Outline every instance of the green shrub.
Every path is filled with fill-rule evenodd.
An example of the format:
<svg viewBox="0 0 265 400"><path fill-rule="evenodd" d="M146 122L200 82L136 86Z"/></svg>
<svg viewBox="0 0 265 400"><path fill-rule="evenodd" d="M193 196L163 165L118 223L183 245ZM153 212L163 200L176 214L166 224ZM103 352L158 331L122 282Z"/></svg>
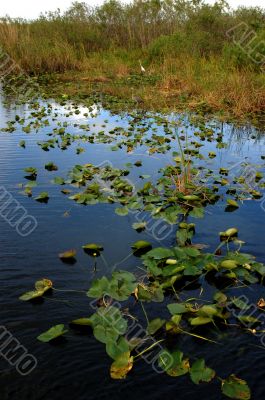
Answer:
<svg viewBox="0 0 265 400"><path fill-rule="evenodd" d="M176 33L172 35L163 35L156 39L149 45L148 52L150 59L163 58L169 56L177 56L184 51L185 51L186 47L186 39L183 33Z"/></svg>

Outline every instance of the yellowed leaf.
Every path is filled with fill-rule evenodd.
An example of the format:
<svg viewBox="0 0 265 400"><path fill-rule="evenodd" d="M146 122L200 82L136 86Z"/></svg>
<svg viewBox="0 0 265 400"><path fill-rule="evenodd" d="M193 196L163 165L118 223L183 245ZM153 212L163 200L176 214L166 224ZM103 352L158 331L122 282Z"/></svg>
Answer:
<svg viewBox="0 0 265 400"><path fill-rule="evenodd" d="M264 298L262 298L258 301L257 306L263 308L265 307L265 302Z"/></svg>
<svg viewBox="0 0 265 400"><path fill-rule="evenodd" d="M110 370L110 374L112 379L125 379L128 373L132 368L133 366L133 357L130 356L130 352L128 352L121 354L112 364Z"/></svg>

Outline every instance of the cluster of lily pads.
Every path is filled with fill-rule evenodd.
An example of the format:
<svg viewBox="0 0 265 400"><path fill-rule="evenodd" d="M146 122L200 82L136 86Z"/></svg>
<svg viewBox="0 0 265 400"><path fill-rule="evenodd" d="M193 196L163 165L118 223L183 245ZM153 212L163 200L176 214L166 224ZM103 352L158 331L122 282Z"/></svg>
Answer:
<svg viewBox="0 0 265 400"><path fill-rule="evenodd" d="M230 175L230 169L223 167L216 171L210 169L202 163L216 157L216 152L209 151L207 158L200 151L205 142L216 142L216 148L220 149L228 147L223 138L223 134L210 125L196 119L192 120L195 130L193 135L189 136L186 132L189 122L183 118L175 121L165 117L148 113L143 116L132 112L127 115L128 127L121 125L106 131L108 120L104 120L99 131L97 124L79 123L70 123L66 119L80 112L78 105L68 103L67 99L62 99L61 104L65 108L64 121L57 122L57 126L50 132L45 133L50 138L37 143L43 151L50 151L56 147L63 150L77 142L76 153L80 154L86 150L83 144L114 144L109 148L113 151L124 149L129 153L134 152L139 146L145 149L149 155L164 154L171 151L174 163L163 168L158 172L162 175L156 182L150 180L137 192L137 202L144 200L145 207L159 218L163 218L168 222L175 221L175 215L192 211L195 215L202 216L204 205L212 204L220 198L226 198L226 211L235 211L240 206L239 202L250 199L260 199L265 185L263 174L260 170L261 165L255 165L254 187L248 183L248 179L241 171L251 166L245 162L241 163L237 176ZM17 115L13 121L9 121L2 131L13 132L19 125L26 134L34 133L55 123L61 111L49 103L44 107L41 102L33 102L24 119ZM76 165L68 178L55 177L54 183L67 184L84 186L85 181L91 180L87 170L93 171L96 167L88 164L82 166ZM30 182L21 185L26 195L32 196L32 191L37 185L37 169L32 166L25 169L26 177ZM108 196L99 195L97 188L92 185L88 193L84 192L80 197L84 204L94 204L99 201L107 201ZM136 196L127 196L127 201L119 194L125 208L119 210L120 215L126 215L131 203L135 203ZM128 175L133 164L127 163L124 170L116 171L121 177ZM51 161L44 166L46 170L53 172L58 170L57 164ZM37 196L36 200L47 202L49 198L49 193L45 192ZM93 106L81 116L87 118L93 118ZM70 125L77 131L82 131L85 133L68 133L67 129ZM106 181L117 180L117 176L102 177ZM22 149L27 147L26 139L19 142ZM133 165L141 166L143 160L139 160ZM149 179L144 175L139 175L141 179ZM160 211L156 215L156 209L162 207ZM79 193L73 199L78 201ZM101 168L100 174L106 172ZM125 179L122 183L126 189ZM158 129L164 130L161 134ZM263 161L265 156L260 156ZM198 163L193 162L197 159Z"/></svg>
<svg viewBox="0 0 265 400"><path fill-rule="evenodd" d="M204 359L193 360L183 354L179 348L171 348L174 336L176 344L179 335L188 335L194 338L214 343L213 329L228 329L235 326L253 334L258 333L262 328L262 319L247 312L250 306L241 299L228 294L229 288L236 287L240 284L262 283L265 275L265 265L257 262L253 256L240 252L242 243L238 238L237 228L232 228L220 233L220 244L215 254L203 252L191 244L191 237L187 237L185 242L182 236L179 244L170 248L160 247L153 248L149 242L141 241L135 242L131 247L134 253L140 256L145 271L140 274L126 271L114 271L110 277L104 276L93 281L86 295L93 300L90 304L94 312L90 315L80 316L69 324L72 330L87 328L87 334L91 331L97 340L106 346L106 351L113 361L110 368L110 374L113 379L124 379L132 369L137 359L145 354L154 351L155 347L162 344L157 360L157 368L162 368L171 378L189 374L193 383L210 382L216 377L220 380L222 393L233 399L250 399L250 390L246 382L233 374L226 378L217 377L214 370L206 366ZM210 301L201 297L182 300L183 288L196 281L200 288L206 283L217 287L221 279L227 292L217 290ZM53 290L53 283L48 279L43 279L35 283L35 290L26 293L19 298L25 301L34 301L39 297L45 298L46 293ZM169 314L167 319L156 318L150 321L143 306L144 303L163 303L168 298L175 300L165 306ZM135 304L141 306L146 320L145 337L131 336L130 321L138 320L132 313L135 308ZM38 336L38 341L49 342L58 339L70 330L62 324L57 324ZM89 244L82 247L93 257L99 256L104 247L94 244ZM181 223L180 230L194 231L194 224ZM200 326L205 326L204 332L210 333L208 337L200 335ZM76 254L70 251L59 256L62 257L72 257ZM152 345L147 345L149 337L153 338ZM264 302L259 309L262 315ZM221 255L222 248L227 250ZM232 245L236 250L229 250ZM133 305L131 299L135 299Z"/></svg>
<svg viewBox="0 0 265 400"><path fill-rule="evenodd" d="M213 204L219 200L221 194L217 193L219 189L216 185L211 184L207 185L203 184L203 180L202 176L198 177L197 172L191 169L186 182L182 166L176 157L175 165L170 165L160 170L161 176L156 183L149 181L136 188L134 183L125 177L130 174L130 169L118 169L109 165L101 167L92 164L76 165L69 173L67 178L55 177L53 181L55 184L64 185L66 184L83 189L82 191L72 194L70 189L63 189L62 193L67 194L71 194L69 199L74 200L80 204L88 205L100 203L119 203L124 207L116 209L117 214L124 216L128 214L129 210L141 210L150 212L154 218L160 218L173 225L180 215L188 215L201 218L204 214L204 207L209 204ZM25 194L32 197L32 188L36 186L37 169L33 167L29 167L24 170L29 174L25 177L32 182L22 185ZM244 200L243 196L238 194L244 192L245 197L251 193L253 198L258 198L262 195L255 190L240 189L233 189L229 188L226 194L233 195L238 199ZM226 210L232 211L240 207L236 200L227 197L227 205ZM52 171L57 171L58 167L52 162L45 165L45 169ZM39 195L35 200L48 200L49 196L45 191ZM180 190L180 184L184 184L184 188ZM144 175L139 178L146 179Z"/></svg>
<svg viewBox="0 0 265 400"><path fill-rule="evenodd" d="M193 383L209 382L216 378L220 380L222 392L232 399L250 399L250 390L247 383L234 375L224 378L217 377L215 371L207 366L204 359L195 360L176 347L178 337L183 334L214 344L213 329L229 329L230 323L253 335L261 330L262 318L230 311L234 309L247 311L248 307L240 298L228 296L229 290L239 285L262 284L265 274L265 266L256 261L254 257L240 252L243 242L238 239L238 231L234 227L220 233L220 243L214 253L208 253L192 243L196 227L194 223L189 223L188 217L202 218L207 205L226 199L226 211L236 211L240 201L260 198L265 185L260 166L255 166L255 188L249 186L247 177L240 173L230 178L230 169L222 167L217 171L210 170L207 163L217 155L211 150L206 157L200 151L205 142L216 142L216 149L224 149L229 145L223 141L223 133L199 119L193 119L194 133L191 137L186 132L191 123L185 118L173 121L166 117L150 113L142 114L134 111L127 114L127 127L121 124L107 131L107 119L100 127L93 123L87 123L86 118L94 118L92 105L83 115L85 121L69 123L67 118L81 114L79 104L71 103L66 95L60 97L60 106L64 107L65 121L57 121L61 108L48 103L44 106L39 100L31 102L24 118L17 116L1 131L12 134L19 126L26 135L35 134L44 127L48 140L37 141L37 145L47 153L56 148L64 151L77 142L76 154L82 154L86 149L85 145L104 144L112 151L125 150L129 155L141 146L149 156L172 153L172 162L160 168L155 179L143 174L139 175L139 183L127 178L133 168L142 167L142 160L127 164L121 169L108 165L98 166L91 163L77 164L70 169L66 177L54 176L53 183L63 187L61 192L77 203L84 205L103 203L118 204L115 213L122 217L135 210L150 213L154 219L162 219L169 224L177 224L176 245L169 248L161 247L153 248L150 242L139 240L130 246L134 256L141 257L141 273L115 270L110 277L104 276L93 281L86 294L92 301L94 313L80 317L69 323L69 329L60 323L38 336L39 341L49 342L67 335L68 331L85 328L100 342L105 345L107 353L113 361L110 368L110 376L115 379L125 378L140 357L151 352L160 345L164 347L157 359L157 366L173 377L189 374ZM50 295L55 289L51 280L45 278L37 281L34 289L22 295L20 299L24 301L36 301ZM208 285L225 288L221 291L217 290L211 300L200 297L186 300L183 293L193 282L201 289ZM141 309L146 320L144 338L130 336L130 322L138 319L133 314L135 307ZM30 198L37 185L38 172L37 167L31 166L24 169L28 183L19 185ZM167 319L157 318L149 320L143 304L152 302L163 304L168 315ZM103 246L91 243L83 246L83 250L95 259L102 255ZM76 258L75 248L59 254L60 259L67 262ZM47 192L41 192L34 199L46 204L50 197ZM43 168L50 172L57 172L58 166L51 160ZM146 222L135 222L132 227L140 233L146 228ZM27 140L20 140L21 151L27 147ZM147 345L149 336L154 339L151 345ZM134 85L138 86L138 78L132 78ZM201 326L209 335L201 335ZM69 126L74 129L74 134L67 131ZM91 106L95 99L90 97ZM172 339L176 346L171 347ZM55 124L54 128L49 130L50 126Z"/></svg>
<svg viewBox="0 0 265 400"><path fill-rule="evenodd" d="M179 216L190 216L199 218L203 217L205 205L216 203L224 193L218 193L219 190L216 179L214 185L210 182L203 184L206 174L198 176L197 171L190 170L189 177L186 178L183 172L183 165L176 156L175 159L175 165L169 165L160 170L161 177L156 182L148 181L137 187L135 183L125 177L130 174L130 169L118 169L109 165L101 167L92 164L76 165L69 173L67 178L56 176L53 181L55 184L64 185L65 184L83 189L75 194L71 193L73 189L63 189L61 193L70 194L69 199L73 200L80 204L88 205L100 203L119 203L122 207L116 208L116 213L122 216L127 215L130 210L139 210L150 212L154 218L164 219L168 224L174 224L178 220ZM226 192L229 196L233 196L237 199L244 200L250 196L255 199L259 198L263 195L256 190L241 187L233 189L230 187ZM236 200L229 197L226 201L226 211L234 211L240 206ZM24 170L32 175L26 178L36 181L37 172L35 168L30 167ZM36 182L24 185L24 193L31 197L32 189ZM45 165L46 170L57 171L57 166L51 162ZM145 179L149 177L141 174L140 178ZM43 197L48 199L48 194L44 192ZM225 184L221 181L222 186ZM230 184L227 180L226 184ZM39 196L35 199L39 200Z"/></svg>

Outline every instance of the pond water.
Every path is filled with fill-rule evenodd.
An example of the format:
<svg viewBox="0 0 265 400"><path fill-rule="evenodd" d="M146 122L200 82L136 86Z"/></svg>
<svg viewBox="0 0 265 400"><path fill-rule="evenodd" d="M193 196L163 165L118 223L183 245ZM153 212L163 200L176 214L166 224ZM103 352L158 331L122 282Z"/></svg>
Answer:
<svg viewBox="0 0 265 400"><path fill-rule="evenodd" d="M108 165L129 170L128 180L137 188L149 180L156 181L160 175L159 169L173 163L172 152L179 152L179 147L176 132L190 142L194 140L203 145L198 149L205 159L195 158L195 166L203 165L212 171L212 176L218 174L220 168L228 168L235 177L241 175L245 163L256 171L264 172L265 134L249 127L237 128L231 125L212 121L207 125L216 134L221 134L226 147L216 148L216 140L203 140L194 134L199 128L185 116L171 114L166 116L137 112L112 113L96 104L89 108L51 102L43 102L33 115L34 110L26 105L6 105L1 97L0 104L0 127L6 127L9 121L15 121L13 132L0 132L0 186L11 194L37 222L37 227L30 235L22 237L1 215L0 220L0 266L1 325L6 327L37 359L37 367L28 375L23 377L4 358L0 356L0 394L2 400L82 399L158 399L162 398L190 400L196 398L222 400L223 396L215 383L196 386L185 377L171 378L165 374L158 374L146 362L138 362L125 381L114 381L109 376L110 360L103 345L95 340L93 336L69 330L65 340L57 345L40 343L36 337L53 325L70 321L91 314L90 299L85 294L94 278L109 274L116 269L135 271L141 267L141 260L132 254L130 245L139 239L151 242L153 246L173 246L176 240L176 225L156 225L148 220L148 229L139 233L132 228L132 224L139 221L139 216L132 212L122 217L114 212L117 204L100 203L85 206L70 199L60 191L65 187L52 183L54 177L65 177L76 164ZM209 365L222 376L233 373L248 381L255 400L265 399L264 370L265 353L258 337L233 330L221 334L222 338L221 344L216 345L184 335L177 342L183 351L196 357L204 357ZM207 251L212 251L219 245L219 232L234 226L238 228L241 240L245 241L244 252L253 254L261 262L265 262L264 240L265 234L265 204L262 199L252 199L247 194L239 208L232 212L225 212L226 196L222 196L218 202L206 207L204 218L188 220L197 224L194 242L208 245ZM32 289L34 282L41 278L50 278L56 290L38 304L18 300L20 295ZM32 188L32 197L24 196L21 184L29 183L23 170L28 167L38 168L37 186ZM95 272L93 258L84 253L81 246L87 243L101 243L104 248L103 256L98 258ZM247 288L238 289L237 294L244 292L253 303L265 295L264 287L253 285ZM73 265L62 263L57 254L69 249L77 249L76 261ZM145 308L150 317L169 315L160 304L148 303ZM62 127L70 137L76 137L63 151L59 146L62 137L58 131ZM48 192L50 200L46 203L33 200L41 192ZM52 139L58 139L48 151L44 151L40 143ZM58 171L48 171L43 166L51 161L58 166ZM154 135L170 138L169 142L160 142ZM92 141L82 140L78 135L94 136ZM23 130L31 121L31 127L28 133ZM208 152L215 152L216 157L209 159ZM196 290L187 292L187 296L198 294ZM138 167L133 164L140 160L143 164ZM144 318L139 312L139 321L144 323ZM170 126L171 122L178 126L175 130ZM228 187L221 187L221 194L225 192ZM25 140L25 148L20 142Z"/></svg>

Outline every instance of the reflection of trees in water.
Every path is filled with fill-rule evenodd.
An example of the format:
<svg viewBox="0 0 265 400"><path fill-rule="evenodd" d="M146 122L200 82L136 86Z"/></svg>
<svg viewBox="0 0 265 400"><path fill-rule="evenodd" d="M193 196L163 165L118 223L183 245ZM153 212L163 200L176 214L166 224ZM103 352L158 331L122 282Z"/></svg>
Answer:
<svg viewBox="0 0 265 400"><path fill-rule="evenodd" d="M258 129L250 125L246 125L241 127L238 127L232 124L226 124L224 130L228 138L228 149L233 151L236 155L243 155L243 153L247 153L251 152L253 145L260 146L260 151L262 150L261 147L265 144L265 139L264 130Z"/></svg>
<svg viewBox="0 0 265 400"><path fill-rule="evenodd" d="M11 101L10 96L8 99L5 95L2 89L1 84L0 87L0 124L1 122L0 128L2 128L8 120L11 120L15 118L16 114L24 115L28 108L27 104L16 104Z"/></svg>

